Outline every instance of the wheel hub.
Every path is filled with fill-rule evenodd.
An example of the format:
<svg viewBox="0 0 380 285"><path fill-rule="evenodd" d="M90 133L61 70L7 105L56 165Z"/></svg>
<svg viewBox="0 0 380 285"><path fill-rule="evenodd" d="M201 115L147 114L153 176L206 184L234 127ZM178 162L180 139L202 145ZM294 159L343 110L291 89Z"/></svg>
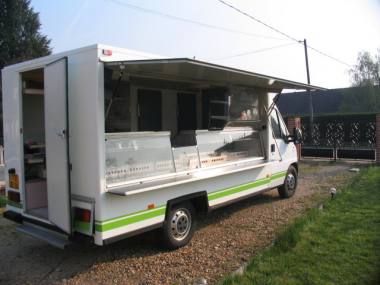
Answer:
<svg viewBox="0 0 380 285"><path fill-rule="evenodd" d="M175 239L179 241L185 239L189 233L190 232L191 224L191 219L189 213L184 209L178 209L174 214L171 221L171 231L172 235Z"/></svg>
<svg viewBox="0 0 380 285"><path fill-rule="evenodd" d="M295 188L296 184L296 180L295 176L291 173L289 173L286 178L286 183L289 190L293 191Z"/></svg>

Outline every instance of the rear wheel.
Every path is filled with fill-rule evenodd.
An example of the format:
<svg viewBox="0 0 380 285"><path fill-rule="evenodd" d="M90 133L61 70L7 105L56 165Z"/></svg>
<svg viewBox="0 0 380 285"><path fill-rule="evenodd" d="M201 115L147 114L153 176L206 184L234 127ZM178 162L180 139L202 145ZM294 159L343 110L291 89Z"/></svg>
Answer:
<svg viewBox="0 0 380 285"><path fill-rule="evenodd" d="M278 191L281 198L289 198L293 196L296 190L297 186L298 179L298 175L297 171L294 166L290 166L285 177L284 184L279 187L278 186Z"/></svg>
<svg viewBox="0 0 380 285"><path fill-rule="evenodd" d="M195 226L195 222L194 218L195 216L195 212L194 208L191 203L187 202L176 205L174 205L166 218L163 228L163 242L166 247L170 249L175 249L186 245L191 239L193 235Z"/></svg>

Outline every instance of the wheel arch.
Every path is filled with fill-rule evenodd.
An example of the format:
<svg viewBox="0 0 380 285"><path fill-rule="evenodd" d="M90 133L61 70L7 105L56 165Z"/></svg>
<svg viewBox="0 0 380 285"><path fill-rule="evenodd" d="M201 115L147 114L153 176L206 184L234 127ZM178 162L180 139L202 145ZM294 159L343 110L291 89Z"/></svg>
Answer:
<svg viewBox="0 0 380 285"><path fill-rule="evenodd" d="M289 165L292 166L296 169L298 175L299 169L299 167L298 162L295 162Z"/></svg>
<svg viewBox="0 0 380 285"><path fill-rule="evenodd" d="M190 202L193 206L195 208L196 214L204 214L208 212L209 206L208 202L207 193L206 191L201 191L199 192L193 193L186 195L181 196L167 201L166 211L165 216L165 220L168 215L173 207L174 206L184 202Z"/></svg>

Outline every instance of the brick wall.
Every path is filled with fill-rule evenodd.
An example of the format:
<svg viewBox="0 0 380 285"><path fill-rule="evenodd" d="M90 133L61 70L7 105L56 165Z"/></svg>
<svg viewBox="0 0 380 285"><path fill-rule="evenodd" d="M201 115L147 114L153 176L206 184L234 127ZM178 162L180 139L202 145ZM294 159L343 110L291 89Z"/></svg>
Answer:
<svg viewBox="0 0 380 285"><path fill-rule="evenodd" d="M287 127L291 135L294 131L294 128L298 128L301 129L301 119L298 117L289 117L287 121ZM302 145L298 144L296 146L298 158L299 161L301 158L301 146ZM380 116L379 119L380 121Z"/></svg>
<svg viewBox="0 0 380 285"><path fill-rule="evenodd" d="M377 114L376 117L376 164L379 165L380 165L380 114Z"/></svg>

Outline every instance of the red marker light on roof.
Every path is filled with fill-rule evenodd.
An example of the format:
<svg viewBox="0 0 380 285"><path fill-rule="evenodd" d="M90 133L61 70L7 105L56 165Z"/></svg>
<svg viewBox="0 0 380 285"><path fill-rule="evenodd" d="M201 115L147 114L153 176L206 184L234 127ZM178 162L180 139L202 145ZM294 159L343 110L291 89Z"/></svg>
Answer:
<svg viewBox="0 0 380 285"><path fill-rule="evenodd" d="M103 55L108 56L112 56L112 50L104 49L102 51Z"/></svg>

